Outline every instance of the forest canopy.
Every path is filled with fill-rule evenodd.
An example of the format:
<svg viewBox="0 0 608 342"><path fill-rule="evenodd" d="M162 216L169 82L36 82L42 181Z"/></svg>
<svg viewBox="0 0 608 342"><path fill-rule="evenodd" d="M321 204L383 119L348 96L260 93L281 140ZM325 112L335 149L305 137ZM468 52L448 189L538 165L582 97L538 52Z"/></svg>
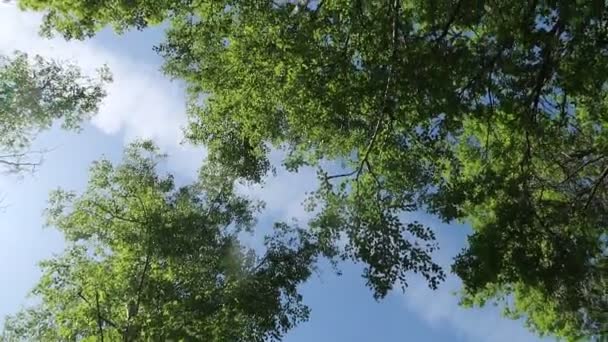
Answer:
<svg viewBox="0 0 608 342"><path fill-rule="evenodd" d="M118 0L87 1L79 0L20 0L21 8L45 12L43 34L60 34L69 39L85 39L109 25L118 32L166 23L166 40L155 48L165 61L166 75L186 82L189 95L189 141L208 147L209 161L250 182L262 182L270 170L269 152L274 148L288 151L283 166L296 173L301 166L318 167L320 186L310 199L316 216L306 229L316 243L332 249L344 235L347 246L338 254L366 264L364 274L377 299L385 296L394 286L405 286L411 272L422 274L434 289L446 275L431 256L435 248L433 228L403 220L404 213L425 210L448 222L457 220L470 223L474 230L465 249L454 260L452 269L463 281L462 300L465 305L479 305L499 300L511 318L524 318L531 330L568 339L595 338L608 332L607 145L608 12L604 1L477 1L363 0L276 1L168 0L151 2ZM328 159L345 165L339 174L323 166Z"/></svg>
<svg viewBox="0 0 608 342"><path fill-rule="evenodd" d="M22 52L16 51L11 55L0 55L0 172L14 172L33 171L40 163L43 151L32 150L31 145L40 132L50 129L55 124L66 130L78 130L83 122L91 118L98 111L100 103L106 95L104 86L113 79L107 67L102 66L98 71L98 78L94 79L84 74L76 65L39 56L31 57Z"/></svg>
<svg viewBox="0 0 608 342"><path fill-rule="evenodd" d="M258 206L255 202L234 193L232 183L203 169L199 181L187 186L176 186L172 175L159 172L158 168L164 157L150 140L130 144L126 149L122 163L114 164L104 159L94 162L91 168L88 185L82 194L59 189L51 194L47 211L48 224L58 229L64 236L67 244L63 253L41 263L43 276L32 292L41 302L7 319L2 341L254 341L276 340L299 322L308 318L308 311L296 287L310 276L320 249L310 235L300 229L277 222L273 233L265 239L265 254L259 255L239 242L238 233L251 229Z"/></svg>

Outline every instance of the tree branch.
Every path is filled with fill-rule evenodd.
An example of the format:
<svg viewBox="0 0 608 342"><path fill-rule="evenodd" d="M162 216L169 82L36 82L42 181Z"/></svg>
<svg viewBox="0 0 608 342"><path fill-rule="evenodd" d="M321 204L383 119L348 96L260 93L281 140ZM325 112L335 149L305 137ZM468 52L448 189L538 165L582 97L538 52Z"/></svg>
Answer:
<svg viewBox="0 0 608 342"><path fill-rule="evenodd" d="M573 177L582 170L582 169L591 164L599 161L605 158L607 156L602 155L601 156L591 159L578 166L572 173L568 174L566 178L562 181L559 183L561 184L565 183Z"/></svg>
<svg viewBox="0 0 608 342"><path fill-rule="evenodd" d="M99 294L96 290L95 300L96 300L97 320L100 337L100 341L103 342L104 342L103 322L101 315L99 304Z"/></svg>
<svg viewBox="0 0 608 342"><path fill-rule="evenodd" d="M400 13L399 8L399 1L395 0L392 5L393 14L391 28L392 26L391 37L392 43L391 62L388 67L388 74L381 107L380 110L380 116L374 128L372 135L357 169L351 172L324 177L326 181L331 179L351 176L356 174L356 180L358 180L363 170L364 166L369 166L368 159L382 126L382 124L387 113L387 105L389 94L394 72L394 64L396 60L398 39L397 34L398 18Z"/></svg>
<svg viewBox="0 0 608 342"><path fill-rule="evenodd" d="M103 316L100 311L97 311L98 315L99 319L100 318L105 322L114 328L120 331L121 330L119 326L111 320ZM92 308L93 308L93 306L90 302L82 293L82 291L78 291L77 295L83 300L84 300L87 305Z"/></svg>
<svg viewBox="0 0 608 342"><path fill-rule="evenodd" d="M602 173L594 185L587 201L584 207L584 210L587 210L593 198L594 197L599 186L604 180L608 175L608 165L603 171Z"/></svg>
<svg viewBox="0 0 608 342"><path fill-rule="evenodd" d="M94 206L99 209L103 212L111 216L112 219L118 219L127 222L137 224L144 224L144 222L134 219L130 218L120 215L116 212L113 212L106 208L100 204L94 201L89 202Z"/></svg>
<svg viewBox="0 0 608 342"><path fill-rule="evenodd" d="M268 261L269 257L269 253L267 251L264 256L253 269L253 273L257 272L261 266L262 266Z"/></svg>
<svg viewBox="0 0 608 342"><path fill-rule="evenodd" d="M382 124L387 113L387 105L389 94L394 72L394 65L397 54L397 44L398 40L397 33L397 23L400 11L399 10L399 1L395 0L393 4L392 35L392 46L391 63L389 66L389 73L387 79L381 108L380 117L377 122L373 133L362 160L361 161L355 177L358 179L368 158L382 126Z"/></svg>
<svg viewBox="0 0 608 342"><path fill-rule="evenodd" d="M327 176L325 176L325 181L328 181L332 179L345 177L349 177L357 173L358 170L354 170L354 171L346 173L338 174Z"/></svg>
<svg viewBox="0 0 608 342"><path fill-rule="evenodd" d="M442 40L446 37L448 33L450 28L456 19L459 12L463 2L463 0L459 0L456 5L449 18L443 28L442 33L438 38L438 40Z"/></svg>
<svg viewBox="0 0 608 342"><path fill-rule="evenodd" d="M367 162L367 160L372 149L376 139L381 126L383 117L381 117L378 121L376 125L372 136L370 141L367 146L366 151L356 173L357 180L362 172L364 166ZM388 91L388 86L387 89Z"/></svg>
<svg viewBox="0 0 608 342"><path fill-rule="evenodd" d="M554 45L549 42L543 51L542 65L537 76L532 94L532 109L535 115L538 109L538 106L543 89L547 80L550 78L552 69L551 63L553 63L553 53ZM559 36L564 25L560 19L554 26L549 33L553 36Z"/></svg>
<svg viewBox="0 0 608 342"><path fill-rule="evenodd" d="M140 279L137 291L137 295L135 311L136 315L138 313L140 304L141 302L141 292L142 292L146 274L149 269L150 265L150 255L151 254L147 253L146 257L143 271L141 276Z"/></svg>
<svg viewBox="0 0 608 342"><path fill-rule="evenodd" d="M4 159L0 159L0 164L1 164L10 168L14 170L17 170L28 167L34 168L42 163L40 162L27 162L13 161L9 161Z"/></svg>

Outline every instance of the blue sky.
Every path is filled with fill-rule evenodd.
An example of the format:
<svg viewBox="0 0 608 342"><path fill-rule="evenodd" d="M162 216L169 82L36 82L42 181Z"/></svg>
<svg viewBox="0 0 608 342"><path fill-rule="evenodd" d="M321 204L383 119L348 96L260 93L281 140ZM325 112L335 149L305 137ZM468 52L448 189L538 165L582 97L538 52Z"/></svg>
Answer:
<svg viewBox="0 0 608 342"><path fill-rule="evenodd" d="M160 60L152 51L151 46L163 38L160 30L130 33L120 38L108 31L87 42L66 42L62 40L43 40L36 35L41 16L17 11L14 6L0 4L0 53L6 54L16 50L72 61L91 73L102 64L107 63L113 72L115 80L98 116L79 135L53 130L42 135L36 145L52 149L36 173L18 178L8 175L0 175L0 189L5 207L0 215L0 320L26 303L26 294L39 277L37 262L62 249L62 237L51 228L43 228L42 214L49 191L58 187L75 190L82 189L86 182L89 164L102 156L118 161L125 143L137 137L154 139L170 157L167 166L184 182L192 178L205 155L204 149L181 145L181 128L185 124L183 91L179 84L168 80L159 73ZM458 307L456 298L451 294L460 287L458 280L451 275L439 291L429 291L421 280L412 275L409 288L405 292L395 291L382 301L375 302L360 275L360 265L347 264L342 267L344 274L338 277L327 267L302 287L305 302L312 308L311 320L290 332L286 338L286 342L331 341L533 341L538 340L523 328L521 323L503 319L496 308L466 310ZM266 226L272 221L294 217L305 220L306 214L300 205L306 190L314 188L315 174L310 169L296 175L280 172L264 186L242 190L266 201L267 207L260 220L260 225ZM442 249L436 257L446 265L464 244L467 226L444 225L425 215L417 215L416 219L436 225ZM260 235L249 237L255 241Z"/></svg>

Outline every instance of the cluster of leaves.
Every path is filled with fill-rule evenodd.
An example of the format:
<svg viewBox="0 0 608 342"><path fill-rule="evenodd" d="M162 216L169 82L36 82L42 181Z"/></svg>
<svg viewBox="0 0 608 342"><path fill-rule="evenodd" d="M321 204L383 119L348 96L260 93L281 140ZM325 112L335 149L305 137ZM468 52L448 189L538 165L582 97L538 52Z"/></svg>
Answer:
<svg viewBox="0 0 608 342"><path fill-rule="evenodd" d="M30 58L24 53L17 52L11 56L0 55L0 167L10 172L17 172L34 168L39 162L31 159L33 153L29 149L33 140L39 132L50 128L54 124L60 122L63 129L77 130L83 121L88 119L97 112L101 100L105 97L104 84L111 81L111 76L106 67L99 70L99 79L95 80L84 75L79 68L73 65L62 63L37 56Z"/></svg>
<svg viewBox="0 0 608 342"><path fill-rule="evenodd" d="M406 47L399 45L398 26L409 24L396 21L403 16L393 3L340 4L332 2L278 5L271 2L254 2L235 6L212 5L201 6L172 17L167 42L156 49L167 59L165 69L168 74L188 81L193 100L205 92L210 94L203 106L191 101L190 112L192 119L190 134L192 141L204 143L210 150L211 158L240 171L242 177L256 181L266 172L268 145L285 147L290 152L285 164L294 171L303 165L317 165L320 160L342 159L348 172L330 176L327 170L320 170L322 186L313 198L321 213L312 223L314 230L337 241L340 235L348 240L346 256L367 265L365 276L377 297L383 297L396 284L406 285L406 272L420 272L434 289L445 275L430 256L434 249L433 234L416 222L404 223L401 219L403 212L417 210L419 193L434 177L428 153L433 147L426 130L414 130L409 118L400 123L396 116L411 105L396 101L399 96L412 96L417 86L400 79L406 68L395 65ZM410 144L421 140L428 140L429 144ZM377 31L369 29L380 24L384 26Z"/></svg>
<svg viewBox="0 0 608 342"><path fill-rule="evenodd" d="M52 193L48 213L49 224L59 229L66 237L67 247L63 254L42 263L43 276L33 292L41 301L39 305L25 310L7 320L3 341L134 341L138 340L261 341L279 339L283 333L308 316L308 310L302 303L296 286L309 277L319 251L315 242L303 231L281 224L276 225L274 234L266 240L266 253L260 257L238 242L237 233L252 226L257 205L246 198L234 194L231 183L203 170L200 181L192 185L176 188L172 175L158 175L156 168L162 157L151 142L137 142L127 148L124 161L117 166L104 159L93 164L88 188L81 195L60 190Z"/></svg>
<svg viewBox="0 0 608 342"><path fill-rule="evenodd" d="M334 242L347 237L345 255L367 263L366 277L379 298L397 283L406 284L406 271L423 273L433 288L445 275L432 260L433 233L418 224L402 222L403 212L426 209L447 221L458 219L471 222L474 229L467 248L455 259L453 270L464 280L463 301L469 305L504 299L510 316L524 317L535 331L571 339L601 336L608 328L607 158L608 11L604 1L540 0L518 2L466 0L440 1L404 0L233 1L211 0L146 2L115 0L99 1L94 7L81 0L59 1L21 0L21 6L47 12L45 28L72 38L84 38L105 26L141 28L164 20L168 22L167 40L156 49L166 60L166 74L186 81L190 93L191 141L207 144L211 159L247 179L260 182L269 169L268 152L271 147L286 148L290 153L284 164L293 171L304 165L319 166L321 186L312 199L321 209L310 230L321 241ZM343 160L346 172L333 175L320 164L321 160Z"/></svg>

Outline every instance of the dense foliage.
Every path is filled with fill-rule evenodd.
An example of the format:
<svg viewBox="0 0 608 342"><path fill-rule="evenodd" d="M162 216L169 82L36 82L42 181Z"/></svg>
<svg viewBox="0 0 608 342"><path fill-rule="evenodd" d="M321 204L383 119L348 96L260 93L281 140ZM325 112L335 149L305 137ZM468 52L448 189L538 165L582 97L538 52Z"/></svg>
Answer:
<svg viewBox="0 0 608 342"><path fill-rule="evenodd" d="M379 297L397 283L405 284L405 273L413 270L425 276L433 288L444 275L431 258L433 233L419 224L403 222L403 212L425 209L448 221L456 219L469 221L474 229L467 248L456 258L453 269L464 281L463 299L468 305L503 299L511 317L525 316L531 329L571 339L599 336L608 330L607 153L608 10L604 1L540 0L515 2L511 1L330 0L289 2L273 1L170 0L155 2L108 0L98 2L21 0L21 6L47 12L44 29L77 39L89 36L108 24L120 30L168 21L167 40L156 49L166 58L165 72L188 83L190 93L191 139L209 146L211 160L223 164L249 180L260 181L269 169L268 148L286 148L290 153L284 164L293 171L304 165L318 165L322 185L312 200L320 209L310 231L331 242L347 236L346 256L367 262L366 276ZM324 160L342 161L345 171L335 174L319 165Z"/></svg>
<svg viewBox="0 0 608 342"><path fill-rule="evenodd" d="M162 159L151 142L138 142L127 148L124 161L116 166L104 159L93 164L87 189L81 194L59 190L51 195L48 213L49 224L63 232L68 244L62 254L42 263L43 275L33 292L40 304L26 309L7 320L3 341L262 341L278 339L283 333L308 316L308 310L302 303L296 287L310 276L318 252L317 245L306 233L282 224L276 224L275 234L266 239L266 251L261 257L238 242L237 234L252 227L256 204L245 198L234 194L231 182L204 170L200 181L188 186L176 187L172 176L157 173L157 165Z"/></svg>
<svg viewBox="0 0 608 342"><path fill-rule="evenodd" d="M3 171L16 172L33 169L40 162L35 157L41 153L30 150L31 144L39 132L49 129L54 124L60 124L63 129L78 129L81 123L97 112L99 104L106 94L102 86L112 79L107 68L100 69L99 79L93 79L83 74L78 67L37 56L31 58L23 53L17 52L10 56L0 55L0 167Z"/></svg>

